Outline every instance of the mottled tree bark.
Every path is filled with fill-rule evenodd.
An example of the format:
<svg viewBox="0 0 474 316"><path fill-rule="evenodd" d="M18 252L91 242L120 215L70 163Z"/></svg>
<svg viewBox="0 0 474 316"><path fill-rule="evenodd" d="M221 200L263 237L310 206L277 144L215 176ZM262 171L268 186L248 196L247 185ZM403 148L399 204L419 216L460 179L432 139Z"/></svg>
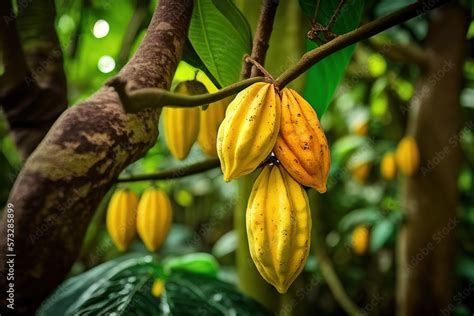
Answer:
<svg viewBox="0 0 474 316"><path fill-rule="evenodd" d="M78 255L85 232L94 211L123 168L143 155L156 142L159 110L145 110L136 115L124 113L116 93L111 87L104 87L89 99L76 105L63 113L27 161L16 181L9 198L14 210L15 234L15 305L17 314L31 315L40 303L64 278ZM129 82L132 89L151 87L169 88L172 77L180 59L190 20L193 4L193 0L160 0L142 44L133 58L117 76ZM5 260L10 251L6 249L6 212L4 212L0 229L0 250L2 261L0 272L5 275L7 271ZM0 280L0 288L6 289L6 280L3 276ZM5 309L5 292L1 292L2 308Z"/></svg>
<svg viewBox="0 0 474 316"><path fill-rule="evenodd" d="M67 107L67 88L66 79L63 68L63 55L54 26L56 12L53 0L36 1L25 3L18 0L18 14L16 18L11 9L11 0L5 0L0 4L2 15L0 31L2 52L6 57L6 72L0 80L0 101L9 125L11 134L23 160L27 158L40 142L54 122Z"/></svg>
<svg viewBox="0 0 474 316"><path fill-rule="evenodd" d="M468 21L467 12L458 6L451 5L433 12L429 26L429 31L423 47L430 55L427 69L418 82L410 109L409 133L413 134L417 141L421 156L421 170L414 176L406 179L404 187L404 208L407 217L399 236L397 284L398 315L437 315L448 306L452 298L452 290L455 277L454 271L455 227L457 222L456 213L458 205L458 187L457 183L460 158L459 134L461 123L461 112L459 101L462 84L462 78Z"/></svg>

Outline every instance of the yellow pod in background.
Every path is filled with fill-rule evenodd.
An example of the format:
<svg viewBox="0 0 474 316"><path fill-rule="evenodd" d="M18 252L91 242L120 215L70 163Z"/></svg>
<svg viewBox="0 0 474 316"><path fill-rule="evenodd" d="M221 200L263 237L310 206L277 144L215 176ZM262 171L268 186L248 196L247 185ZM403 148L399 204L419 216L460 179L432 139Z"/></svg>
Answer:
<svg viewBox="0 0 474 316"><path fill-rule="evenodd" d="M199 131L200 111L200 107L182 108L164 107L162 112L164 127L165 141L171 153L176 159L183 160L187 157L192 147L198 136ZM174 91L177 93L185 95L194 95L207 93L207 90L203 84L198 81L185 81L178 84Z"/></svg>
<svg viewBox="0 0 474 316"><path fill-rule="evenodd" d="M397 147L396 154L396 161L398 166L402 173L406 176L411 176L415 174L418 170L420 162L420 156L417 144L415 139L410 136L406 136L400 141Z"/></svg>
<svg viewBox="0 0 474 316"><path fill-rule="evenodd" d="M217 157L217 133L220 125L224 119L226 108L232 99L233 98L229 97L210 104L206 110L200 110L200 127L198 136L197 140L199 145L204 153L211 157Z"/></svg>
<svg viewBox="0 0 474 316"><path fill-rule="evenodd" d="M106 224L107 230L115 246L121 251L126 251L136 234L136 223L138 199L136 195L133 191L126 189L120 189L115 191L109 203L107 211Z"/></svg>
<svg viewBox="0 0 474 316"><path fill-rule="evenodd" d="M224 120L219 128L217 143L217 151L223 173L224 179L227 182L239 177L253 172L267 157L272 151L280 128L281 105L280 96L277 94L273 85L268 83L259 82L252 85L241 91L228 106Z"/></svg>
<svg viewBox="0 0 474 316"><path fill-rule="evenodd" d="M295 91L291 89L285 88L282 92L282 109L280 129L274 148L275 155L291 176L298 182L303 185L311 187L322 193L326 192L326 184L330 168L330 152L327 140L316 113L308 102Z"/></svg>
<svg viewBox="0 0 474 316"><path fill-rule="evenodd" d="M365 254L367 250L369 245L369 231L366 225L359 225L354 228L352 235L351 241L353 250L356 254L360 255Z"/></svg>
<svg viewBox="0 0 474 316"><path fill-rule="evenodd" d="M358 164L351 167L350 170L352 176L355 181L361 184L365 183L370 173L372 166L371 162L364 162L359 164Z"/></svg>
<svg viewBox="0 0 474 316"><path fill-rule="evenodd" d="M285 293L302 270L308 257L310 247L311 219L310 209L307 195L303 187L288 174L281 165L265 166L255 182L249 199L246 214L246 223L249 246L251 256L259 272L266 281L271 284L281 293Z"/></svg>
<svg viewBox="0 0 474 316"><path fill-rule="evenodd" d="M143 194L138 205L137 222L137 230L140 237L149 251L154 252L162 245L166 238L172 223L172 209L170 201L165 192L153 187L146 190Z"/></svg>
<svg viewBox="0 0 474 316"><path fill-rule="evenodd" d="M391 180L395 178L397 169L395 156L394 153L390 152L385 154L383 158L381 163L380 170L382 177L387 180Z"/></svg>

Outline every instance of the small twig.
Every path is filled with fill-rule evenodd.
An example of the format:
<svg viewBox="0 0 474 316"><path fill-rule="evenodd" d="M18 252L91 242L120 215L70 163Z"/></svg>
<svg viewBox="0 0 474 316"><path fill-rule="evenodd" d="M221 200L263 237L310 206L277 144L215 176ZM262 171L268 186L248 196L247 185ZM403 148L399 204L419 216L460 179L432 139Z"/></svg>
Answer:
<svg viewBox="0 0 474 316"><path fill-rule="evenodd" d="M262 82L266 80L264 77L257 77L237 82L222 89L214 93L189 96L173 93L167 90L158 88L146 88L133 91L127 86L127 82L120 79L120 77L116 77L107 83L107 85L113 87L118 94L125 111L129 113L136 113L146 108L158 108L166 106L171 107L194 107L215 102L235 94L249 86L257 82Z"/></svg>
<svg viewBox="0 0 474 316"><path fill-rule="evenodd" d="M264 0L262 4L261 10L256 30L252 48L251 58L256 61L263 66L265 60L266 53L268 49L270 37L273 29L273 25L279 1L280 0ZM252 65L244 61L241 72L241 79L252 77L259 75L257 67L252 67Z"/></svg>
<svg viewBox="0 0 474 316"><path fill-rule="evenodd" d="M272 75L259 63L255 60L249 56L246 56L245 61L252 64L264 75L266 79L271 81L274 82L274 79Z"/></svg>
<svg viewBox="0 0 474 316"><path fill-rule="evenodd" d="M338 17L343 6L345 2L344 0L340 0L340 1L334 13L331 17L329 22L328 23L326 27L330 31L333 24L336 20Z"/></svg>
<svg viewBox="0 0 474 316"><path fill-rule="evenodd" d="M339 36L333 40L314 49L304 54L297 64L287 70L277 78L277 85L282 88L306 71L315 64L326 57L346 47L384 31L392 26L397 25L422 14L426 13L427 8L430 10L449 2L449 0L440 0L427 7L426 1L419 1L400 9L393 13L366 24L357 29Z"/></svg>
<svg viewBox="0 0 474 316"><path fill-rule="evenodd" d="M314 228L313 235L316 258L320 265L322 274L328 285L335 299L348 315L360 316L365 314L351 299L347 294L342 283L339 278L334 268L334 266L326 250L324 238L321 226L322 221L321 220L320 211L316 206L316 210L312 213L316 216L313 221Z"/></svg>
<svg viewBox="0 0 474 316"><path fill-rule="evenodd" d="M205 161L182 167L178 167L166 170L153 174L141 175L137 176L133 176L126 178L121 178L117 179L116 183L131 182L146 181L167 180L185 177L206 171L212 169L219 167L220 165L219 159L210 159Z"/></svg>

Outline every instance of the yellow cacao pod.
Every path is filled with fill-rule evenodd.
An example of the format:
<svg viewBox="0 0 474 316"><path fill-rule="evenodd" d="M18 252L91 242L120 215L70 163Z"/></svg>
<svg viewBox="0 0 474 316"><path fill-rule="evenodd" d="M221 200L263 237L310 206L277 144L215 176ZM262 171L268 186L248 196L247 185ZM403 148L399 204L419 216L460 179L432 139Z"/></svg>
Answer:
<svg viewBox="0 0 474 316"><path fill-rule="evenodd" d="M217 149L225 182L250 173L255 170L258 166L271 152L274 146L280 126L281 104L280 97L276 92L273 85L268 83L256 83L237 94L235 98L229 105L226 112L225 118L220 127L218 132Z"/></svg>
<svg viewBox="0 0 474 316"><path fill-rule="evenodd" d="M227 107L231 100L230 98L227 98L210 104L206 110L200 110L200 128L197 140L203 152L212 157L217 157L217 134L219 127L225 116L225 112Z"/></svg>
<svg viewBox="0 0 474 316"><path fill-rule="evenodd" d="M126 189L121 189L116 191L115 191L108 206L106 221L107 230L115 246L121 251L126 251L136 234L136 222L138 198L134 192Z"/></svg>
<svg viewBox="0 0 474 316"><path fill-rule="evenodd" d="M302 270L307 259L310 247L311 217L307 194L301 185L294 180L281 165L265 167L254 184L248 203L246 217L247 234L251 256L259 272L265 280L271 284L281 293L285 293L289 287Z"/></svg>
<svg viewBox="0 0 474 316"><path fill-rule="evenodd" d="M365 253L367 251L369 243L369 232L368 228L364 225L359 225L354 228L354 229L352 233L352 239L351 237L352 247L353 249L356 254L361 255Z"/></svg>
<svg viewBox="0 0 474 316"><path fill-rule="evenodd" d="M358 164L351 167L351 172L353 179L362 184L365 183L370 173L371 169L372 166L370 162L365 162Z"/></svg>
<svg viewBox="0 0 474 316"><path fill-rule="evenodd" d="M157 280L155 280L152 286L152 295L155 297L160 297L164 291L165 289L165 283L163 280L159 279Z"/></svg>
<svg viewBox="0 0 474 316"><path fill-rule="evenodd" d="M362 136L366 136L368 133L369 127L369 123L366 121L362 121L364 122L358 122L354 127L354 133L357 135Z"/></svg>
<svg viewBox="0 0 474 316"><path fill-rule="evenodd" d="M390 152L385 154L382 160L380 168L381 175L382 175L384 179L389 180L390 180L394 179L397 170L395 157L394 153Z"/></svg>
<svg viewBox="0 0 474 316"><path fill-rule="evenodd" d="M172 210L170 201L167 195L162 191L153 187L146 190L143 194L138 205L137 224L137 230L140 237L148 250L154 252L162 245L166 238L172 222Z"/></svg>
<svg viewBox="0 0 474 316"><path fill-rule="evenodd" d="M396 161L398 166L402 173L406 176L411 176L415 174L418 170L420 162L419 150L416 142L414 138L410 136L405 136L399 143L397 147L396 154Z"/></svg>
<svg viewBox="0 0 474 316"><path fill-rule="evenodd" d="M176 159L183 160L188 156L192 146L196 140L199 132L199 121L200 111L199 107L187 108L179 108L165 107L162 112L164 123L164 132L167 145L171 153ZM203 84L197 81L185 81L178 84L175 90L176 93L187 95L206 94L207 90Z"/></svg>
<svg viewBox="0 0 474 316"><path fill-rule="evenodd" d="M330 167L330 155L328 142L322 129L316 113L308 102L304 99L294 90L285 88L282 92L282 108L280 130L275 144L274 151L278 159L288 172L298 182L306 186L312 187L322 193L326 192L326 183Z"/></svg>

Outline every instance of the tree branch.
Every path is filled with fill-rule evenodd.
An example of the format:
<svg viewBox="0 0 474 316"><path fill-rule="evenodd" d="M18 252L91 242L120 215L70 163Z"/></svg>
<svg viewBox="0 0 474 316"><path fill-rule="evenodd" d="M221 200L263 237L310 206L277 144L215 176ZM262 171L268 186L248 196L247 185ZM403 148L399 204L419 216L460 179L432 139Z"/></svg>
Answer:
<svg viewBox="0 0 474 316"><path fill-rule="evenodd" d="M143 25L145 20L147 17L150 4L150 0L137 0L136 6L134 12L125 32L123 38L122 43L117 59L117 64L120 68L126 63L129 57L134 41Z"/></svg>
<svg viewBox="0 0 474 316"><path fill-rule="evenodd" d="M404 22L448 2L450 0L440 0L435 2L419 1L413 4L407 6L393 13L364 25L355 30L339 36L325 44L304 54L298 63L283 73L277 80L277 84L281 89L315 64L326 57L346 47L384 31L393 26Z"/></svg>
<svg viewBox="0 0 474 316"><path fill-rule="evenodd" d="M119 183L128 182L148 181L163 180L167 180L185 177L216 168L220 166L220 162L218 158L214 159L211 159L197 163L187 166L173 168L166 170L153 174L149 174L137 176L132 176L128 178L120 178L115 181Z"/></svg>
<svg viewBox="0 0 474 316"><path fill-rule="evenodd" d="M144 155L157 139L159 110L142 111L139 115L126 114L121 107L118 96L111 87L103 87L94 96L66 110L55 123L45 138L26 162L17 179L8 200L14 212L15 242L13 250L7 250L7 212L3 212L0 227L0 259L13 252L17 254L15 258L15 311L17 315L32 315L39 304L66 276L79 253L86 229L99 202L114 183L123 168ZM146 35L132 60L122 69L118 76L129 82L131 89L151 87L169 88L174 73L181 56L192 13L193 0L160 0L154 14ZM0 295L0 312L7 315L5 292ZM0 266L0 275L7 275L8 267L5 259ZM0 288L7 289L7 278L0 278Z"/></svg>
<svg viewBox="0 0 474 316"><path fill-rule="evenodd" d="M2 17L2 23L6 23L7 28L1 27L1 32L5 30L7 35L1 37L5 42L1 45L8 61L8 67L5 76L6 85L2 82L0 96L0 100L9 124L11 135L24 161L40 142L58 116L67 108L67 86L63 66L62 52L54 25L56 13L53 0L33 1L26 5L21 3L17 4L20 9L17 18L11 13ZM11 4L11 0L1 2L2 8ZM15 22L18 27L18 34L15 28Z"/></svg>
<svg viewBox="0 0 474 316"><path fill-rule="evenodd" d="M266 53L269 47L269 42L277 9L280 0L264 0L262 5L259 19L252 47L251 58L259 63L259 64L264 65ZM241 75L242 79L256 76L261 74L257 68L244 60Z"/></svg>
<svg viewBox="0 0 474 316"><path fill-rule="evenodd" d="M265 81L264 77L256 77L237 82L222 89L214 93L198 95L188 96L171 92L165 89L155 88L147 88L134 91L130 91L127 81L117 78L111 80L107 84L115 89L119 96L124 110L128 113L137 113L146 108L161 108L165 106L172 107L194 107L215 102L235 94L249 86L257 82Z"/></svg>

